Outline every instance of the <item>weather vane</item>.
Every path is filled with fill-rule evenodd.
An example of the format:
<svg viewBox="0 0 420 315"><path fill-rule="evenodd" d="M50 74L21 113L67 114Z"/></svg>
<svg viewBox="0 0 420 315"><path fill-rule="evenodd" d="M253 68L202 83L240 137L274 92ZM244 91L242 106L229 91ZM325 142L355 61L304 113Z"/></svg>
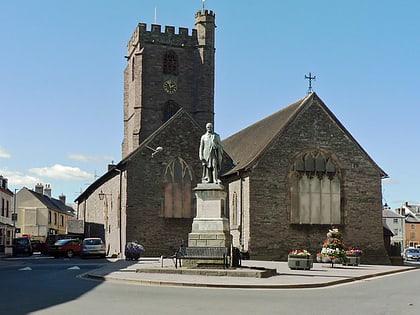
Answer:
<svg viewBox="0 0 420 315"><path fill-rule="evenodd" d="M205 8L205 1L207 0L202 0L203 7L203 11Z"/></svg>
<svg viewBox="0 0 420 315"><path fill-rule="evenodd" d="M312 80L316 80L316 76L312 76L311 72L309 72L309 76L305 75L305 80L306 78L309 82L308 90L308 94L311 94L309 93L313 92L312 85Z"/></svg>

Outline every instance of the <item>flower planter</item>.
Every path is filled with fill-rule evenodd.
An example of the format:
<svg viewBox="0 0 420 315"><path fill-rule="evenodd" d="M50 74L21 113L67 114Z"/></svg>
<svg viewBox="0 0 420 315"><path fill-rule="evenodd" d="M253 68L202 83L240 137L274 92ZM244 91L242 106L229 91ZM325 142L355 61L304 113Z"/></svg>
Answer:
<svg viewBox="0 0 420 315"><path fill-rule="evenodd" d="M343 265L350 266L358 266L360 263L360 256L352 255L347 255L347 257L346 261L342 263Z"/></svg>
<svg viewBox="0 0 420 315"><path fill-rule="evenodd" d="M288 255L288 266L290 269L297 270L310 270L313 266L313 259L311 255Z"/></svg>

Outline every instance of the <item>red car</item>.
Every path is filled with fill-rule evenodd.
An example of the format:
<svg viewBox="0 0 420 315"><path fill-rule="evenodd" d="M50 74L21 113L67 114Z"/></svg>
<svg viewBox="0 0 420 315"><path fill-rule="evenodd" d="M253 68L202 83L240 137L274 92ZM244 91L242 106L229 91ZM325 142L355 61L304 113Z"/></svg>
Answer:
<svg viewBox="0 0 420 315"><path fill-rule="evenodd" d="M81 249L82 251L81 241L78 239L62 239L57 241L54 245L50 247L49 252L49 254L57 258L61 256L64 256L70 258L74 256L75 255L80 255Z"/></svg>

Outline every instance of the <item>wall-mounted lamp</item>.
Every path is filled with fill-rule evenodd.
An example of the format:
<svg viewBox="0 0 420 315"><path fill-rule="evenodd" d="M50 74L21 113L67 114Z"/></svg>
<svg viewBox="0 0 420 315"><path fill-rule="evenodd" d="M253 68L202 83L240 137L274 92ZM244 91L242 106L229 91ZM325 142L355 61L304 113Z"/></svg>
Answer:
<svg viewBox="0 0 420 315"><path fill-rule="evenodd" d="M111 194L107 194L105 193L101 190L99 194L99 198L100 200L104 200L105 196L108 196L106 195L111 196L113 195Z"/></svg>
<svg viewBox="0 0 420 315"><path fill-rule="evenodd" d="M163 151L163 147L158 146L156 149L155 149L151 147L146 145L146 149L147 148L153 151L152 156L153 157L158 153L162 151Z"/></svg>

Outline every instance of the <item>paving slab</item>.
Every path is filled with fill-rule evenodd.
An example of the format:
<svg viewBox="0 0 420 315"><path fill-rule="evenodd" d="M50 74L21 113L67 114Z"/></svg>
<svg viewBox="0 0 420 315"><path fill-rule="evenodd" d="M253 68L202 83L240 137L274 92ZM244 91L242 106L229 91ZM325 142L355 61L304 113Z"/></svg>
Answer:
<svg viewBox="0 0 420 315"><path fill-rule="evenodd" d="M145 285L187 286L198 287L240 288L283 289L291 289L325 287L345 283L412 270L417 268L412 266L371 265L345 266L337 264L331 268L331 264L315 263L311 270L291 270L286 262L246 260L241 262L244 268L231 269L227 272L217 274L210 272L204 273L199 270L188 269L183 267L176 270L172 259L142 258L138 261L117 260L104 267L89 272L85 276L96 279L105 280L122 281ZM275 275L263 278L255 276L255 274L238 275L252 268L263 268L276 271ZM239 274L234 275L235 271Z"/></svg>

